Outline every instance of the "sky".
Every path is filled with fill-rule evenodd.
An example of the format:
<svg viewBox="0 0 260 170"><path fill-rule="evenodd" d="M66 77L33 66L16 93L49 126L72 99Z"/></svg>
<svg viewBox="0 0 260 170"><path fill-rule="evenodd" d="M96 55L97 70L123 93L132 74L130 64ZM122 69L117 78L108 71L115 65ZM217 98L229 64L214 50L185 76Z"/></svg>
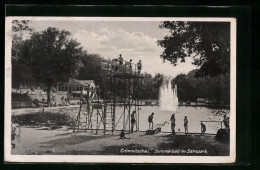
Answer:
<svg viewBox="0 0 260 170"><path fill-rule="evenodd" d="M180 63L174 66L167 61L164 62L160 57L164 49L156 44L158 40L162 40L164 36L168 34L168 30L159 28L160 22L158 21L64 21L56 20L54 21L50 20L46 21L36 20L32 20L30 24L35 31L41 31L46 29L49 27L55 27L61 30L66 30L71 32L73 38L79 42L88 53L94 54L98 54L102 57L111 59L119 57L120 53L126 62L132 59L134 64L135 63L142 59L143 71L154 75L158 73L173 77L181 73L185 74L197 67L191 64L192 59L187 59L185 63Z"/></svg>

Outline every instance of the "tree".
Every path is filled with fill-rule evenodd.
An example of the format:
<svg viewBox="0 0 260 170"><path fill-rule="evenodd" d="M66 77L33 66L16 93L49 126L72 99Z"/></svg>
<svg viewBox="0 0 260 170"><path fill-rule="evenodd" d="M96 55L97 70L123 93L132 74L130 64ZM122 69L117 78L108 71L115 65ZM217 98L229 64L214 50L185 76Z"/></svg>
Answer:
<svg viewBox="0 0 260 170"><path fill-rule="evenodd" d="M18 88L21 83L23 83L32 82L33 80L30 70L30 69L20 62L19 54L21 49L23 48L23 46L25 39L30 37L32 33L32 28L29 27L29 20L13 20L12 23L12 35L13 33L12 42L12 48L11 52L12 56L11 58L12 64L12 87L14 87Z"/></svg>
<svg viewBox="0 0 260 170"><path fill-rule="evenodd" d="M140 95L140 99L158 99L159 95L159 90L164 80L164 76L161 74L157 73L154 77L150 74L146 73L144 73L144 78L142 80L140 92L139 97Z"/></svg>
<svg viewBox="0 0 260 170"><path fill-rule="evenodd" d="M165 36L163 40L158 40L158 45L165 49L161 55L161 59L170 61L174 65L176 65L178 61L185 62L185 57L193 57L194 61L193 64L201 67L197 74L199 76L203 76L207 75L214 76L227 73L230 71L230 23L226 22L193 22L171 21L165 21L158 27L168 29L170 33L170 35Z"/></svg>
<svg viewBox="0 0 260 170"><path fill-rule="evenodd" d="M141 82L140 88L140 92L139 95L140 99L151 99L152 97L152 93L153 89L152 84L153 78L151 74L145 73L144 72L144 77Z"/></svg>
<svg viewBox="0 0 260 170"><path fill-rule="evenodd" d="M206 98L211 100L215 100L218 102L224 102L225 104L229 104L230 102L230 87L229 85L230 77L229 73L228 73L224 75L220 75L213 77L208 76L196 78L196 72L200 70L193 70L186 75L182 74L176 76L173 80L173 84L177 84L178 86L178 97L180 101L191 101L195 102L198 98Z"/></svg>
<svg viewBox="0 0 260 170"><path fill-rule="evenodd" d="M159 97L159 90L161 86L162 85L164 80L164 76L161 74L157 73L154 77L153 79L152 86L153 87L152 94L153 92L152 98L154 99L158 99Z"/></svg>
<svg viewBox="0 0 260 170"><path fill-rule="evenodd" d="M56 85L56 83L61 82L68 81L70 77L75 77L76 74L81 65L82 48L78 42L71 38L70 32L62 30L62 32L56 28L49 28L41 32L36 32L32 34L31 38L25 41L21 49L20 54L20 62L30 69L33 77L38 82L46 85L47 89L47 101L50 102L50 91L52 86Z"/></svg>
<svg viewBox="0 0 260 170"><path fill-rule="evenodd" d="M79 73L77 76L78 79L89 80L94 80L96 84L100 85L102 83L102 79L100 75L101 73L101 62L104 61L105 61L105 59L101 57L97 54L89 54L85 52L84 51L84 55L82 57L82 61L83 67L80 68Z"/></svg>

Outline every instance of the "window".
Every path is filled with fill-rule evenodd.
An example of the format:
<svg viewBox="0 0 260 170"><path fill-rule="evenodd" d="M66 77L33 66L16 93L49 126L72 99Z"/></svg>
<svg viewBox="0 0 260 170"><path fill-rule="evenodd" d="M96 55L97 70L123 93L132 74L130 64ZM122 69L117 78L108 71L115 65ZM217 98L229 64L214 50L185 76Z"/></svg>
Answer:
<svg viewBox="0 0 260 170"><path fill-rule="evenodd" d="M80 87L80 91L84 90L83 89L83 87Z"/></svg>
<svg viewBox="0 0 260 170"><path fill-rule="evenodd" d="M80 91L80 87L76 87L76 91Z"/></svg>
<svg viewBox="0 0 260 170"><path fill-rule="evenodd" d="M72 91L75 91L77 89L74 87L72 87Z"/></svg>
<svg viewBox="0 0 260 170"><path fill-rule="evenodd" d="M67 91L68 91L68 87L65 87L64 90Z"/></svg>

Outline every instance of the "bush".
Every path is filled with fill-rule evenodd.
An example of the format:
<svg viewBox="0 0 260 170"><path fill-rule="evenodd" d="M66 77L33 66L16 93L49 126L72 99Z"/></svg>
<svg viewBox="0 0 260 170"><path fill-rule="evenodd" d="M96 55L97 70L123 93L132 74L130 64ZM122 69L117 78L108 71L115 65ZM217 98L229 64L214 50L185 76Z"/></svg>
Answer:
<svg viewBox="0 0 260 170"><path fill-rule="evenodd" d="M44 112L42 113L34 113L30 114L18 115L12 116L12 123L16 123L20 125L21 126L40 126L42 125L50 127L51 126L68 126L75 121L69 116L71 115L59 113Z"/></svg>
<svg viewBox="0 0 260 170"><path fill-rule="evenodd" d="M216 139L221 142L228 143L230 139L230 130L224 129L219 129L217 132Z"/></svg>

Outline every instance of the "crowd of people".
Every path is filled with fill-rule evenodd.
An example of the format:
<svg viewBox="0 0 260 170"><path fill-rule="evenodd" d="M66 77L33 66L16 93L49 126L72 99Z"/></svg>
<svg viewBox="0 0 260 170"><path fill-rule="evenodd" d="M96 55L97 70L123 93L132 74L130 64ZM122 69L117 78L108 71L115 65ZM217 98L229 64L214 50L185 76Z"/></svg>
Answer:
<svg viewBox="0 0 260 170"><path fill-rule="evenodd" d="M154 130L154 123L153 121L154 117L154 113L152 112L148 117L148 121L149 127L148 131L155 131L160 132L162 127L163 126L168 122L166 122L163 124L159 124ZM172 135L175 135L175 128L176 124L175 113L173 113L170 118L171 126ZM131 133L135 132L134 131L134 127L136 123L136 121L135 117L136 111L133 111L131 115ZM184 116L183 123L184 121L184 132L186 136L189 132L188 131L188 124L189 122L187 116ZM228 118L225 114L222 122L220 122L224 124L226 130L229 130L230 126L229 125L229 116ZM200 123L201 127L201 133L205 133L206 131L206 125L202 122ZM120 134L120 138L122 139L126 139L124 130L123 128Z"/></svg>
<svg viewBox="0 0 260 170"><path fill-rule="evenodd" d="M133 70L132 65L132 59L129 60L129 62L125 61L125 66L124 64L124 60L121 54L120 54L118 58L112 59L111 64L111 71L114 72L124 72L132 74L134 72L132 71L137 71L138 74L140 74L142 69L142 63L140 59L139 62L135 65L137 66L137 70Z"/></svg>

